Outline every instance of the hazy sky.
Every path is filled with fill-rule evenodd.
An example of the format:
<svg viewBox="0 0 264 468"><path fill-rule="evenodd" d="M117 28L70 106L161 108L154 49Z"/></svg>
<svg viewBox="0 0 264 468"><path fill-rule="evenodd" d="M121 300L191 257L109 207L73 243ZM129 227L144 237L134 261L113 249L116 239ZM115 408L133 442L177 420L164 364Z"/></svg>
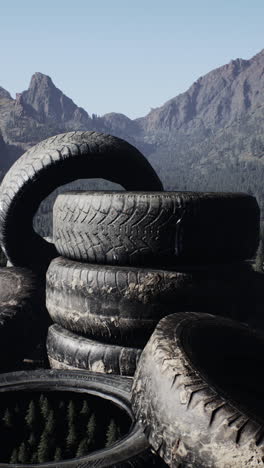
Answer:
<svg viewBox="0 0 264 468"><path fill-rule="evenodd" d="M1 69L0 84L13 95L27 89L32 74L37 71L49 75L57 86L78 105L84 107L90 115L94 113L101 115L110 112L121 112L132 118L146 115L152 107L159 107L171 98L184 91L198 78L211 70L236 58L250 58L264 48L264 0L258 0L74 0L2 0L0 14Z"/></svg>

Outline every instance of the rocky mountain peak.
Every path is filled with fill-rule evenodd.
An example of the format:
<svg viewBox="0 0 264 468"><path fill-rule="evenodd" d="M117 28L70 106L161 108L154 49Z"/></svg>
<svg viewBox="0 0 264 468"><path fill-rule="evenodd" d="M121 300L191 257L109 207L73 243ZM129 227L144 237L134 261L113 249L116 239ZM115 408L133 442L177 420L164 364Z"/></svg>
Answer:
<svg viewBox="0 0 264 468"><path fill-rule="evenodd" d="M11 100L12 98L9 92L2 87L0 85L0 99L5 98L5 99L9 99Z"/></svg>
<svg viewBox="0 0 264 468"><path fill-rule="evenodd" d="M63 123L75 121L78 119L78 122L83 123L89 120L89 117L87 113L84 109L80 108L60 90L55 86L50 77L37 71L32 77L30 83L28 90L23 92L22 95L23 102L31 106L42 118L43 122L54 121L57 123Z"/></svg>
<svg viewBox="0 0 264 468"><path fill-rule="evenodd" d="M153 110L146 116L137 120L139 124L144 131L153 133L160 130L174 132L188 132L191 128L192 130L203 129L209 129L213 127L223 127L243 115L245 111L252 111L260 105L264 104L264 50L249 60L244 60L240 58L233 60L229 63L213 70L194 82L192 86L185 92L168 101L162 106Z"/></svg>

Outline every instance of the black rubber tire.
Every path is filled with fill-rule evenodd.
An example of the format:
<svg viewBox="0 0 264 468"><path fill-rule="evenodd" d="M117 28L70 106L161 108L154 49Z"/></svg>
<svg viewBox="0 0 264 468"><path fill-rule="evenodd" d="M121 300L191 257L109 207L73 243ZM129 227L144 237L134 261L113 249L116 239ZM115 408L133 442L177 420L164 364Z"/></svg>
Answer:
<svg viewBox="0 0 264 468"><path fill-rule="evenodd" d="M31 351L41 338L46 335L48 326L50 319L45 306L45 283L36 275L26 269L15 267L5 268L0 268L0 372L11 370L13 366L22 360L27 352Z"/></svg>
<svg viewBox="0 0 264 468"><path fill-rule="evenodd" d="M7 259L4 253L1 248L0 246L0 267L5 267L7 264Z"/></svg>
<svg viewBox="0 0 264 468"><path fill-rule="evenodd" d="M131 419L132 423L128 434L113 445L108 448L96 451L82 457L56 462L41 463L36 465L28 464L14 464L0 463L0 468L23 467L31 468L34 466L52 468L79 468L92 467L101 468L105 467L126 468L156 466L161 466L158 457L152 454L146 439L142 431L135 422L130 404L132 379L127 377L112 376L89 372L71 371L42 370L40 371L27 371L4 374L0 375L0 393L6 392L23 391L56 391L79 392L96 395L111 401L125 411Z"/></svg>
<svg viewBox="0 0 264 468"><path fill-rule="evenodd" d="M62 185L81 178L102 178L121 184L124 188L132 190L162 190L162 185L156 173L143 155L134 147L125 141L113 136L95 132L79 132L66 133L55 136L41 142L29 150L17 160L3 179L0 190L0 242L6 256L16 266L28 267L32 269L46 271L49 263L57 254L54 245L47 242L32 229L33 218L41 201L56 188Z"/></svg>
<svg viewBox="0 0 264 468"><path fill-rule="evenodd" d="M170 265L176 263L212 263L238 261L252 257L257 249L259 232L259 208L255 198L246 194L226 193L160 192L147 193L141 192L87 192L66 192L58 196L55 202L53 212L53 240L60 255L72 259L90 263L141 266L153 266Z"/></svg>
<svg viewBox="0 0 264 468"><path fill-rule="evenodd" d="M264 386L262 377L264 342L264 334L255 332L245 325L226 319L207 314L191 313L183 314L179 313L167 317L161 320L143 352L135 374L132 392L132 407L136 418L142 425L150 443L170 467L178 466L202 468L251 467L263 466L264 458L264 409L263 398Z"/></svg>
<svg viewBox="0 0 264 468"><path fill-rule="evenodd" d="M142 349L136 348L124 347L116 345L106 344L83 337L69 331L56 324L49 327L47 338L47 352L49 361L52 368L67 369L83 369L96 372L108 373L129 376L133 376L142 351Z"/></svg>
<svg viewBox="0 0 264 468"><path fill-rule="evenodd" d="M249 313L249 309L242 306L245 300L243 292L249 292L249 280L253 273L245 262L231 265L214 265L197 268L193 267L186 268L182 271L159 270L130 267L97 265L78 262L59 257L51 262L46 275L46 306L53 321L64 328L92 339L125 346L144 347L147 341L160 319L176 311L197 310L195 311L210 312L213 306L216 313L241 320Z"/></svg>

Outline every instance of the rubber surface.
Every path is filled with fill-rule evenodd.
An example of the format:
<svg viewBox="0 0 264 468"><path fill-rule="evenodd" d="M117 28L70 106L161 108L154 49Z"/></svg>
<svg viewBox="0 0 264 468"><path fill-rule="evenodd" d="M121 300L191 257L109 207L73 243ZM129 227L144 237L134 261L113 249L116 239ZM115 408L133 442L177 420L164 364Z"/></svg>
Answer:
<svg viewBox="0 0 264 468"><path fill-rule="evenodd" d="M63 391L82 392L95 395L110 400L126 412L131 418L131 427L128 434L109 448L96 451L86 456L58 462L51 462L37 465L38 467L63 468L81 468L92 467L101 468L105 467L126 468L154 466L160 466L158 457L152 454L143 432L135 422L131 411L130 402L130 394L132 379L124 377L103 375L91 372L69 371L43 370L44 371L19 372L4 374L0 375L0 395L2 392L27 391ZM8 464L0 462L0 468L18 467L25 468L23 467L31 468L35 465L29 464Z"/></svg>
<svg viewBox="0 0 264 468"><path fill-rule="evenodd" d="M263 399L264 385L262 375L264 360L264 334L255 332L245 325L238 324L233 321L207 314L191 313L169 315L160 321L147 345L143 351L135 374L132 392L132 407L136 418L143 426L150 443L169 466L174 467L198 468L253 467L263 466L264 458L264 406Z"/></svg>
<svg viewBox="0 0 264 468"><path fill-rule="evenodd" d="M142 350L137 348L131 348L122 346L106 344L85 338L66 330L56 324L49 327L47 339L47 354L52 368L69 369L83 369L98 372L129 376L133 376Z"/></svg>
<svg viewBox="0 0 264 468"><path fill-rule="evenodd" d="M34 214L42 200L57 187L75 180L83 178L102 178L118 183L128 190L162 190L162 185L154 170L143 155L134 147L125 141L113 136L95 132L71 132L55 136L41 142L29 150L18 159L10 169L2 181L0 189L0 242L5 254L14 265L45 271L52 258L57 256L54 246L35 233L32 226Z"/></svg>
<svg viewBox="0 0 264 468"><path fill-rule="evenodd" d="M0 372L12 370L12 366L23 359L25 353L31 350L45 334L50 321L49 316L45 307L45 283L36 275L26 269L15 267L5 268L0 268Z"/></svg>
<svg viewBox="0 0 264 468"><path fill-rule="evenodd" d="M7 259L4 253L1 248L0 246L0 267L5 267L7 264Z"/></svg>
<svg viewBox="0 0 264 468"><path fill-rule="evenodd" d="M185 267L180 271L174 271L131 267L88 264L69 260L59 256L51 262L46 275L46 306L53 321L70 331L104 342L128 346L144 347L159 320L165 316L175 312L193 310L205 312L214 309L215 314L223 315L242 320L249 314L251 310L245 302L245 292L249 295L253 272L246 262L224 265L205 265L199 268L194 266ZM254 298L250 293L251 305Z"/></svg>
<svg viewBox="0 0 264 468"><path fill-rule="evenodd" d="M259 228L259 208L255 198L249 195L232 193L158 192L81 192L66 192L58 196L55 202L53 212L53 240L60 255L72 259L90 263L133 266L163 266L178 263L186 264L205 263L224 263L243 260L253 256L258 246Z"/></svg>

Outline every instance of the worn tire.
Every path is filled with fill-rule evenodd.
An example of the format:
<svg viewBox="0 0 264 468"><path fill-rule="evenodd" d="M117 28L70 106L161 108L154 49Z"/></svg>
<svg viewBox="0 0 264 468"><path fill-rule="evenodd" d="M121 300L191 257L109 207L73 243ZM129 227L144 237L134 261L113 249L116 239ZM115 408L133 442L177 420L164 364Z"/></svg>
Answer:
<svg viewBox="0 0 264 468"><path fill-rule="evenodd" d="M133 376L141 353L143 349L125 347L101 343L81 336L64 329L58 325L55 324L49 327L47 338L47 352L49 361L52 368L67 369L83 369L91 371L98 372L129 376Z"/></svg>
<svg viewBox="0 0 264 468"><path fill-rule="evenodd" d="M0 267L4 267L7 266L7 259L4 253L1 248L0 246Z"/></svg>
<svg viewBox="0 0 264 468"><path fill-rule="evenodd" d="M214 265L199 267L185 267L180 271L175 271L129 267L88 264L69 260L59 256L51 262L46 275L46 306L53 321L68 330L101 341L125 346L144 347L159 320L165 316L175 312L192 310L208 312L214 307L215 313L242 320L249 312L248 307L244 311L243 304L245 300L243 291L249 292L249 279L253 274L245 262L231 265Z"/></svg>
<svg viewBox="0 0 264 468"><path fill-rule="evenodd" d="M159 458L151 452L149 445L142 431L135 421L132 413L130 404L131 394L130 394L132 379L127 377L112 376L89 372L73 371L42 370L38 371L16 372L0 375L0 393L6 392L23 391L36 391L40 392L47 391L83 392L105 398L111 401L125 411L131 419L132 423L128 434L113 445L111 447L92 452L88 455L59 462L49 462L44 464L40 463L37 467L58 468L110 467L117 468L128 468L152 466L164 466L159 463ZM14 464L0 463L0 468L18 467L27 468L33 467L33 464Z"/></svg>
<svg viewBox="0 0 264 468"><path fill-rule="evenodd" d="M54 245L47 242L34 232L32 224L34 215L41 201L57 187L80 178L103 178L121 184L124 188L132 190L162 190L162 185L154 170L143 155L134 147L125 141L113 136L95 132L70 132L52 137L39 143L19 158L4 177L0 190L0 242L6 256L15 265L45 271L52 258L57 255Z"/></svg>
<svg viewBox="0 0 264 468"><path fill-rule="evenodd" d="M255 198L246 194L226 193L162 192L122 192L67 192L58 196L55 202L53 212L53 237L57 250L61 256L90 263L141 266L153 266L170 265L176 263L211 263L239 261L253 256L258 245L259 227L259 208Z"/></svg>
<svg viewBox="0 0 264 468"><path fill-rule="evenodd" d="M26 269L15 267L5 268L0 268L0 372L12 370L12 367L23 359L26 352L30 351L46 333L50 320L45 305L45 283L36 275Z"/></svg>
<svg viewBox="0 0 264 468"><path fill-rule="evenodd" d="M184 314L178 313L162 319L142 353L134 379L132 394L132 406L136 418L143 426L150 443L170 467L178 466L203 468L252 467L263 466L264 456L264 432L263 428L264 416L263 394L264 386L262 377L264 340L264 335L249 329L246 325L238 324L228 319L220 318L207 314L192 313Z"/></svg>

